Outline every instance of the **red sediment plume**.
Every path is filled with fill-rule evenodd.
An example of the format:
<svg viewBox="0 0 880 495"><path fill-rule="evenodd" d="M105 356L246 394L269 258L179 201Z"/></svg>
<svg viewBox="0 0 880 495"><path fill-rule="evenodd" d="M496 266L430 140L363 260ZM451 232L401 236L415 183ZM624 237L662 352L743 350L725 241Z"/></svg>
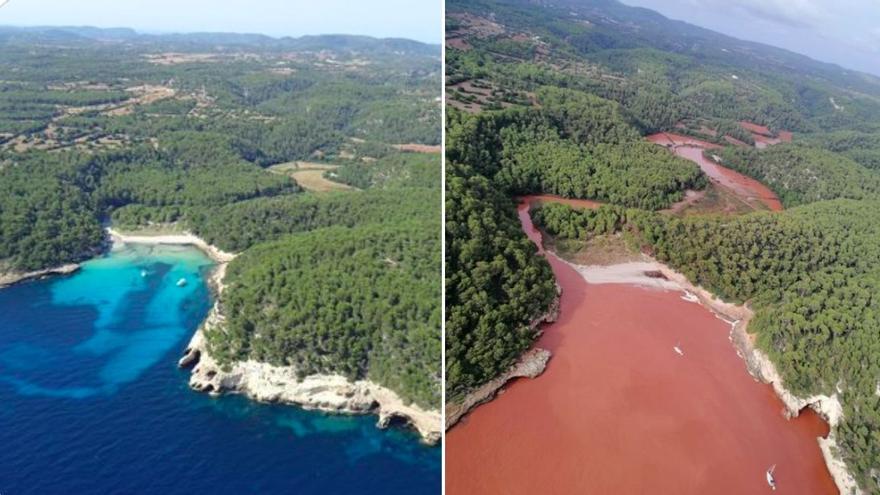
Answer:
<svg viewBox="0 0 880 495"><path fill-rule="evenodd" d="M554 352L545 373L536 379L515 381L497 399L474 410L464 421L448 432L446 447L446 485L449 495L480 494L706 494L770 493L764 472L775 463L779 494L837 494L837 490L825 466L815 438L827 434L827 425L810 410L793 420L784 419L783 406L769 386L754 381L728 338L730 327L703 306L681 299L681 293L626 285L589 285L572 267L548 253L556 279L562 287L560 320L547 326L537 346ZM541 235L531 223L526 202L518 210L525 232L538 243ZM677 354L672 347L679 346L685 355Z"/></svg>
<svg viewBox="0 0 880 495"><path fill-rule="evenodd" d="M725 167L706 158L703 154L704 150L721 148L720 146L692 138L669 133L659 133L647 137L648 141L667 146L677 155L697 163L706 175L721 186L730 190L735 194L748 202L759 201L765 204L771 210L780 212L783 208L781 202L772 190L763 184L756 180Z"/></svg>

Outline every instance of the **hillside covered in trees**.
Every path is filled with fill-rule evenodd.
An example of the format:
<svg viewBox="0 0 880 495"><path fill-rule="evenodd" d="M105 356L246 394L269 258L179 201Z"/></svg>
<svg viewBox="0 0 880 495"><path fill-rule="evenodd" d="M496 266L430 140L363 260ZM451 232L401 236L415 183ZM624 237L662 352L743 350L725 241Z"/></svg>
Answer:
<svg viewBox="0 0 880 495"><path fill-rule="evenodd" d="M880 78L844 71L839 67L766 45L739 40L685 23L671 21L651 10L628 7L614 0L564 0L537 3L526 0L451 0L447 2L447 83L451 105L471 111L534 104L533 92L543 84L578 89L618 102L645 134L699 120L715 130L733 129L739 120L768 126L773 131L786 130L809 134L842 131L877 132L880 125L875 118L880 109ZM746 137L733 130L735 139Z"/></svg>
<svg viewBox="0 0 880 495"><path fill-rule="evenodd" d="M447 385L453 400L496 376L518 357L536 337L528 325L547 310L552 299L552 274L519 229L513 202L515 195L545 193L604 202L597 210L579 210L551 203L532 211L532 219L552 237L577 242L616 232L725 299L748 303L757 311L749 329L783 374L786 386L801 396L836 393L844 405L844 419L836 431L841 455L863 489L872 494L880 489L880 394L880 324L875 320L877 283L878 161L880 154L880 78L851 72L786 51L721 35L611 0L563 0L548 2L521 0L447 1L447 152L452 165L447 172L447 312ZM639 142L656 131L675 132L722 146L705 157L718 156L723 165L763 182L780 197L787 210L736 215L740 210L662 211L691 189L700 190L708 181L697 171ZM761 141L788 141L783 131L794 131L793 141L756 150ZM719 189L710 183L706 198Z"/></svg>
<svg viewBox="0 0 880 495"><path fill-rule="evenodd" d="M864 167L844 156L820 148L794 144L781 144L762 150L734 147L728 147L720 152L723 165L757 179L772 188L786 207L790 207L822 200L840 198L863 199L874 197L880 192L880 176L875 172Z"/></svg>
<svg viewBox="0 0 880 495"><path fill-rule="evenodd" d="M352 379L369 378L392 389L426 407L438 407L440 348L440 280L439 221L435 218L392 225L373 224L354 228L329 227L255 246L231 263L226 282L230 285L222 298L223 311L227 318L221 330L207 334L213 354L223 361L251 359L278 365L293 365L304 375L315 373L341 373Z"/></svg>
<svg viewBox="0 0 880 495"><path fill-rule="evenodd" d="M440 156L397 151L404 144L440 144L439 48L410 41L344 36L275 39L256 35L143 35L131 31L82 28L0 28L0 131L0 272L23 272L92 258L106 247L105 225L125 230L191 231L222 249L241 254L229 269L228 287L219 302L229 326L208 336L213 349L221 359L257 359L296 366L301 373L334 372L358 379L372 379L426 408L439 409L441 395L440 262ZM357 190L330 194L308 193L291 176L266 170L271 166L303 160L327 167L329 179L353 185Z"/></svg>
<svg viewBox="0 0 880 495"><path fill-rule="evenodd" d="M512 199L496 189L490 180L464 165L448 161L446 169L446 243L445 262L446 276L445 293L446 315L446 384L447 400L455 400L504 371L537 338L536 329L530 327L531 322L548 309L557 294L550 265L542 258L535 255L534 245L522 232L515 215L515 204Z"/></svg>

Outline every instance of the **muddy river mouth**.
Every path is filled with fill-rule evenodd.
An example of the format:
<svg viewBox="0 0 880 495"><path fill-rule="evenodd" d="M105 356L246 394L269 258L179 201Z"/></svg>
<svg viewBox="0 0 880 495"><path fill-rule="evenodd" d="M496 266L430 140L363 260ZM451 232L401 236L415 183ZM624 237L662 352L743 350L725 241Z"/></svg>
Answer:
<svg viewBox="0 0 880 495"><path fill-rule="evenodd" d="M545 253L563 291L559 321L543 326L544 334L535 346L548 349L554 353L544 374L535 379L514 381L497 399L474 410L447 434L447 490L449 494L602 494L606 493L717 494L771 493L764 476L767 468L776 463L777 493L808 494L837 494L815 439L828 433L826 422L809 409L793 420L785 420L782 405L769 386L754 381L729 339L730 326L700 304L682 299L682 292L622 284L589 285L574 268L550 253ZM519 205L519 216L525 233L540 246L540 234L531 223L528 198ZM677 345L685 355L673 351Z"/></svg>

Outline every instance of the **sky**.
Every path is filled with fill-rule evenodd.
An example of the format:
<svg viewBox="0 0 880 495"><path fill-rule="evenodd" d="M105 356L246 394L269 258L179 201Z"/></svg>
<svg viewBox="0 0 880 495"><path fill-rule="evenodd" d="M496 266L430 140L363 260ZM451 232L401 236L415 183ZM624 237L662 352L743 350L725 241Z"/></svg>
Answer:
<svg viewBox="0 0 880 495"><path fill-rule="evenodd" d="M680 20L742 39L773 45L806 55L821 61L836 63L844 67L880 75L880 0L622 0L624 4L649 8L673 19Z"/></svg>
<svg viewBox="0 0 880 495"><path fill-rule="evenodd" d="M0 25L27 26L72 26L127 27L146 32L223 32L258 33L276 36L294 36L325 34L358 34L379 37L402 37L435 44L442 42L441 0L162 0L7 0L0 0Z"/></svg>

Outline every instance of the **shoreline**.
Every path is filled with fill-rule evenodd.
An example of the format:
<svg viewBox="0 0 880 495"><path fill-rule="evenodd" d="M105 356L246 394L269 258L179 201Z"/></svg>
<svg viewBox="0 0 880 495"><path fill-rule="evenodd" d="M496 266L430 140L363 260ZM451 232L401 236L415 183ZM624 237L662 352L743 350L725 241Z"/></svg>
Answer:
<svg viewBox="0 0 880 495"><path fill-rule="evenodd" d="M187 245L195 247L207 255L216 264L207 280L209 286L218 298L225 287L223 281L228 265L238 254L223 251L193 234L187 232L171 235L143 235L123 233L108 226L105 230L114 245L127 243L153 245Z"/></svg>
<svg viewBox="0 0 880 495"><path fill-rule="evenodd" d="M107 252L115 244L123 244L127 243L153 245L189 245L198 248L218 265L209 280L218 289L225 272L226 264L236 257L236 254L223 251L191 233L186 232L174 235L143 235L123 233L108 226L105 231L110 241L109 247L105 244L103 248L91 253L93 257ZM81 268L81 263L68 263L60 266L27 272L12 271L8 272L0 272L0 289L9 287L25 281L47 278L52 276L73 274Z"/></svg>
<svg viewBox="0 0 880 495"><path fill-rule="evenodd" d="M193 368L188 383L191 389L215 396L225 393L239 393L258 402L293 404L304 409L345 414L375 414L379 416L377 427L384 429L397 420L402 420L414 428L426 444L435 445L441 438L441 419L439 411L426 411L414 404L408 405L393 391L366 380L352 382L340 375L312 375L299 380L293 367L278 367L250 360L236 363L227 371L208 353L204 330L223 322L216 300L214 306L191 338L178 364L182 368ZM122 233L107 227L107 233L115 244L191 245L206 253L216 264L207 282L218 301L225 287L224 280L228 263L238 255L225 252L190 233L167 235L142 235Z"/></svg>
<svg viewBox="0 0 880 495"><path fill-rule="evenodd" d="M784 383L773 362L754 343L755 338L746 331L753 314L747 304L739 305L725 302L704 288L690 282L686 276L647 255L642 254L642 261L607 265L583 266L572 263L550 250L545 250L543 236L530 234L528 229L532 228L530 213L531 205L526 206L525 215L521 203L519 213L524 232L537 244L539 254L552 256L573 268L587 284L617 283L643 286L656 289L683 292L682 299L699 304L730 325L728 339L739 357L745 362L746 370L758 382L771 385L776 398L783 403L787 419L797 417L803 408L809 407L827 422L829 429L827 437L815 437L827 470L841 495L863 495L845 462L839 456L839 449L836 438L836 429L843 415L843 409L835 393L831 396L815 395L805 398L798 397L785 388Z"/></svg>
<svg viewBox="0 0 880 495"><path fill-rule="evenodd" d="M645 261L608 265L585 266L572 263L553 253L558 258L576 270L588 284L613 284L636 285L662 290L681 291L685 293L682 298L699 304L730 325L729 339L752 377L759 382L771 386L776 397L783 403L787 419L796 418L804 408L809 407L829 424L829 436L816 439L829 473L842 495L863 495L844 461L837 456L839 449L836 438L836 428L843 417L843 408L837 396L814 395L805 398L799 397L784 387L784 382L775 365L765 353L756 347L754 334L748 333L747 326L754 314L747 304L741 305L725 302L706 289L690 282L685 275L644 254ZM660 273L662 278L647 276L648 271Z"/></svg>
<svg viewBox="0 0 880 495"><path fill-rule="evenodd" d="M196 235L186 232L181 234L159 235L140 235L136 233L124 233L116 230L108 226L105 230L113 243L124 243L155 245L190 245L195 247L202 251L219 265L227 263L233 260L238 254L226 252L208 243Z"/></svg>
<svg viewBox="0 0 880 495"><path fill-rule="evenodd" d="M277 367L254 361L236 362L230 371L224 371L208 352L204 333L205 329L222 321L218 305L215 301L214 306L191 339L178 365L182 368L193 367L188 384L193 390L218 395L224 392L240 393L257 402L278 402L295 405L307 409L346 414L378 414L378 428L386 428L397 420L402 420L415 429L426 444L433 445L440 441L442 433L440 427L442 420L439 411L426 411L414 404L408 405L393 391L366 380L352 382L340 375L312 375L300 380L292 367ZM225 287L223 282L229 264L237 255L222 250L191 233L155 235L121 232L108 226L105 230L113 245L131 244L193 246L203 252L217 264L206 281L218 300ZM65 267L27 274L32 277L61 272L71 273L79 269L79 265L65 265Z"/></svg>
<svg viewBox="0 0 880 495"><path fill-rule="evenodd" d="M217 301L214 306L191 339L179 364L180 368L193 367L188 385L194 390L218 395L224 392L242 394L257 402L277 402L295 405L304 409L346 414L378 414L377 427L384 429L401 420L417 431L425 444L433 445L440 442L442 417L439 411L427 411L414 404L407 404L393 391L366 380L350 381L341 375L312 375L299 380L293 367L277 367L254 361L237 362L230 371L224 371L208 353L203 330L222 321ZM186 245L196 247L217 264L206 281L218 300L225 287L223 282L228 265L237 255L222 250L191 233L156 235L126 233L107 227L105 231L111 242L109 247L127 244L164 245ZM0 274L0 289L26 280L73 273L80 269L80 264L73 263L58 267L26 273Z"/></svg>
<svg viewBox="0 0 880 495"><path fill-rule="evenodd" d="M420 436L422 442L428 445L436 445L442 436L440 411L425 410L415 404L408 404L393 391L367 380L350 381L342 375L319 374L299 378L293 366L276 366L251 360L235 362L231 367L221 366L209 353L204 331L222 323L223 317L219 311L219 305L215 304L208 316L193 336L179 362L180 368L192 368L189 383L193 390L216 396L226 393L241 394L256 402L290 404L306 409L338 414L378 415L377 428L384 429L400 421L413 428Z"/></svg>
<svg viewBox="0 0 880 495"><path fill-rule="evenodd" d="M0 273L0 289L6 288L22 282L41 279L59 275L69 275L78 271L82 266L78 263L71 263L60 266L41 270L27 272L14 272Z"/></svg>
<svg viewBox="0 0 880 495"><path fill-rule="evenodd" d="M859 495L863 494L844 460L839 457L839 448L836 437L836 429L843 416L843 408L837 396L814 395L804 398L797 396L785 388L784 382L775 365L766 354L755 346L755 336L748 333L747 326L754 314L747 304L738 305L724 301L703 287L694 284L683 274L649 256L642 254L643 261L608 265L584 266L573 263L551 251L545 251L573 268L589 284L616 283L640 285L662 290L676 290L684 292L683 299L699 304L730 325L729 339L739 357L744 361L746 369L755 380L771 386L777 399L784 404L786 419L796 418L805 407L809 407L825 420L829 427L828 437L817 437L817 442L827 469L839 491L843 495ZM543 237L537 241L540 252L544 250ZM530 218L531 204L526 214Z"/></svg>
<svg viewBox="0 0 880 495"><path fill-rule="evenodd" d="M535 347L528 350L503 374L472 391L459 401L447 403L445 407L445 429L449 430L462 420L473 409L492 400L498 395L503 393L503 389L510 381L520 378L536 378L544 372L552 355L549 350Z"/></svg>
<svg viewBox="0 0 880 495"><path fill-rule="evenodd" d="M520 378L536 378L543 373L552 355L550 351L537 347L530 347L509 367L507 371L473 390L457 401L447 403L444 408L445 416L445 422L444 426L447 431L453 427L475 408L494 399L498 395L503 392L504 387L513 380ZM536 343L541 334L540 325L555 322L559 315L562 290L561 285L556 284L557 295L547 312L531 321L528 327L537 332L535 341Z"/></svg>

